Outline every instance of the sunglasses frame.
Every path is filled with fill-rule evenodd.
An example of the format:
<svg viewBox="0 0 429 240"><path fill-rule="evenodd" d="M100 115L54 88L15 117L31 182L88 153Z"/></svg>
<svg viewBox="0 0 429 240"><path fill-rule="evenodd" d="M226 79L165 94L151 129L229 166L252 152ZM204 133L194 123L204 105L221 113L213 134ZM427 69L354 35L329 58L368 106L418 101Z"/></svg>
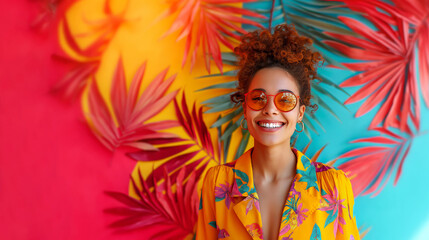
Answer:
<svg viewBox="0 0 429 240"><path fill-rule="evenodd" d="M284 112L289 112L293 110L298 105L300 97L295 95L292 91L288 90L283 91L276 93L278 94L273 95L269 95L263 90L257 89L255 89L251 91L244 94L245 98L245 102L247 102L247 95L252 92L255 91L260 91L264 93L267 97L267 101L265 105L260 109L256 109L252 108L249 104L246 105L250 106L248 107L255 111L259 111L265 108L268 102L268 98L269 96L273 96L273 100L275 106L279 111ZM290 110L286 111L279 109L275 101L274 100L275 99L277 95L284 93L286 92L291 93L296 99L296 103L294 107Z"/></svg>

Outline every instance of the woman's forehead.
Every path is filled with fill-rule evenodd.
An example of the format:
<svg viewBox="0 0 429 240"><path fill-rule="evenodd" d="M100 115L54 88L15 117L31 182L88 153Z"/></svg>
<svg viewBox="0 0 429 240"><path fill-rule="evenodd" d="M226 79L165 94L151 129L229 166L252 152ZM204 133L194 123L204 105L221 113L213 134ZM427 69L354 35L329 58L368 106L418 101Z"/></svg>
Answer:
<svg viewBox="0 0 429 240"><path fill-rule="evenodd" d="M258 71L253 78L249 87L249 91L256 89L260 89L270 94L273 94L282 91L288 90L297 93L299 88L295 80L291 74L280 68L276 67L270 68L265 68Z"/></svg>

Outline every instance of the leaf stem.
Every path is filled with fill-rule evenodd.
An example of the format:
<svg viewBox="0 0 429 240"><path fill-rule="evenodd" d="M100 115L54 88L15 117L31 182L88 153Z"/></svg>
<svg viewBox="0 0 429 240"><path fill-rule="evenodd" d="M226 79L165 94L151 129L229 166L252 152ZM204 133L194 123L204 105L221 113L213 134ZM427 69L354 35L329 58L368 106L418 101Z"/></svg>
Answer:
<svg viewBox="0 0 429 240"><path fill-rule="evenodd" d="M275 6L275 0L272 0L272 6L270 12L269 26L269 30L271 33L272 28L273 14Z"/></svg>

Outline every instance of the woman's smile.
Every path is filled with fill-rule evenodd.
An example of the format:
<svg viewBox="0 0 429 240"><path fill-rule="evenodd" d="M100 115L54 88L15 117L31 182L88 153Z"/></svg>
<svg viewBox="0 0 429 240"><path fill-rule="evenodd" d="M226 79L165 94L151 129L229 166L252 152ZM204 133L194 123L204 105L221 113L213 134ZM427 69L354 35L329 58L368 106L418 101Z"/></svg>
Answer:
<svg viewBox="0 0 429 240"><path fill-rule="evenodd" d="M257 126L263 131L270 132L274 132L282 128L286 123L284 122L273 120L260 120L256 121Z"/></svg>

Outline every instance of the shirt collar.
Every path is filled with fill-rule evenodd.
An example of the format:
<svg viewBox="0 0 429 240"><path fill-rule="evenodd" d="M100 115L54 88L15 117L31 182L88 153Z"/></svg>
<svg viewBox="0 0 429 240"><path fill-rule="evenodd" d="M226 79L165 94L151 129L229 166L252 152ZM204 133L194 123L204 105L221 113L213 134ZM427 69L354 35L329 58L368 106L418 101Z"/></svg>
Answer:
<svg viewBox="0 0 429 240"><path fill-rule="evenodd" d="M232 197L244 197L251 196L257 199L259 199L254 185L252 168L251 155L253 148L245 152L241 157L237 159L233 170L235 174L234 175L235 180L232 187ZM319 190L317 182L316 172L314 166L312 166L310 158L309 158L300 151L293 147L291 147L292 152L295 154L297 162L296 165L296 172L295 181L300 182L306 182L307 184L305 191L312 187L314 187L318 192Z"/></svg>
<svg viewBox="0 0 429 240"><path fill-rule="evenodd" d="M279 239L283 236L290 236L297 226L292 223L293 219L289 216L291 212L300 212L304 218L302 221L305 221L305 217L309 216L318 208L321 198L320 189L318 185L315 165L310 159L297 149L292 147L291 149L295 155L297 160L296 165L296 173L291 185L288 196L288 201L286 201L283 210L282 218L279 233ZM233 209L242 224L253 239L262 239L262 222L260 213L259 200L254 184L251 159L251 154L252 150L249 150L236 160L233 168L235 181L233 183L231 197L241 197L237 199L236 204ZM289 199L293 200L296 204L290 204Z"/></svg>

